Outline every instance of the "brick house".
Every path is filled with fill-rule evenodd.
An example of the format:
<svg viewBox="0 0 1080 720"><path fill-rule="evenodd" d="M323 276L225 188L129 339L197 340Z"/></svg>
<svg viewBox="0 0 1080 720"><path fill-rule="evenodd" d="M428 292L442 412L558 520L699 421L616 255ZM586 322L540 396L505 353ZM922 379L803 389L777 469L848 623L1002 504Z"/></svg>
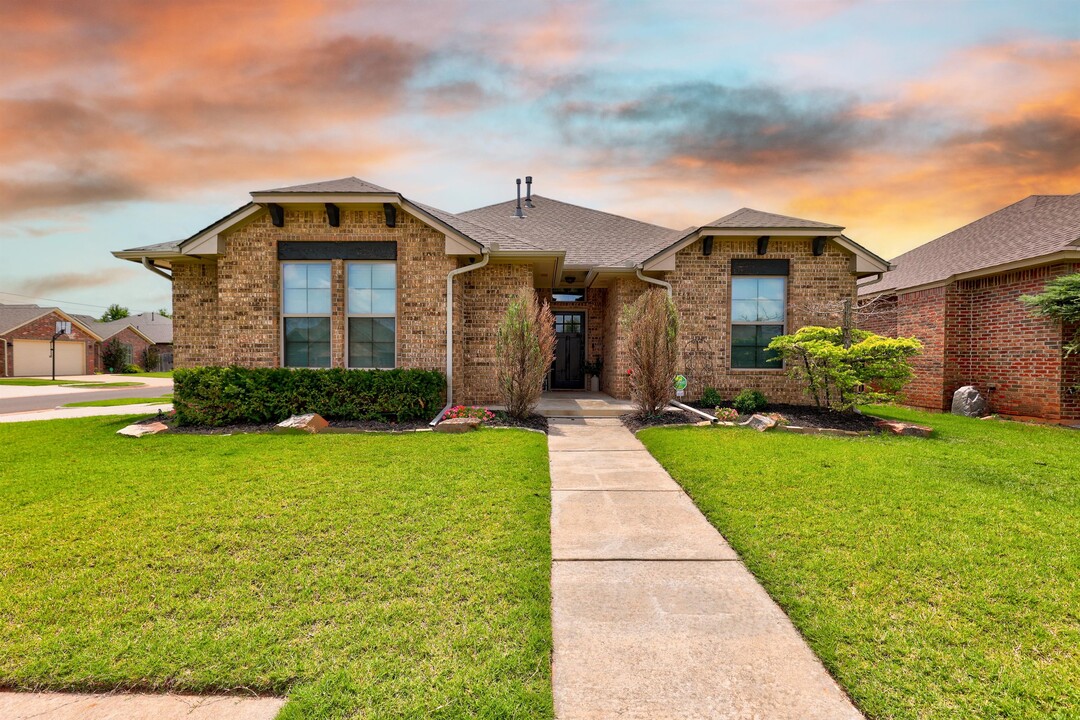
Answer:
<svg viewBox="0 0 1080 720"><path fill-rule="evenodd" d="M55 339L56 373L59 377L110 371L103 366L101 349L105 343L115 339L127 350L129 361L139 363L147 347L152 346L171 357L171 323L157 322L143 319L144 314L106 323L100 322L92 316L67 313L58 308L26 304L0 304L0 377L46 376L52 373L52 340L59 322L70 323L70 332Z"/></svg>
<svg viewBox="0 0 1080 720"><path fill-rule="evenodd" d="M1019 301L1021 295L1039 293L1050 279L1080 271L1080 194L1068 196L1031 196L893 259L895 269L885 274L880 282L871 282L859 288L862 299L876 298L892 311L873 315L864 325L866 329L892 336L915 336L925 344L922 355L915 360L916 379L906 392L908 404L936 410L949 409L956 388L972 384L988 396L991 412L1057 421L1080 420L1080 397L1071 389L1080 383L1080 357L1063 358L1062 343L1076 330L1034 315Z"/></svg>
<svg viewBox="0 0 1080 720"><path fill-rule="evenodd" d="M696 228L675 230L531 194L515 200L453 215L356 178L251 192L251 202L185 240L114 252L116 257L140 263L173 282L174 354L176 367L211 365L339 367L405 367L444 370L448 377L448 400L479 404L496 402L494 337L512 293L527 285L552 302L559 341L549 384L554 389L584 389L584 364L602 358L601 391L620 398L628 397L625 334L619 323L620 308L651 287L669 289L682 317L691 397L709 385L730 396L747 387L759 388L775 401L802 402L802 390L768 359L764 347L772 336L814 321L804 307L823 298L854 298L857 278L883 273L889 264L843 235L841 226L743 209Z"/></svg>

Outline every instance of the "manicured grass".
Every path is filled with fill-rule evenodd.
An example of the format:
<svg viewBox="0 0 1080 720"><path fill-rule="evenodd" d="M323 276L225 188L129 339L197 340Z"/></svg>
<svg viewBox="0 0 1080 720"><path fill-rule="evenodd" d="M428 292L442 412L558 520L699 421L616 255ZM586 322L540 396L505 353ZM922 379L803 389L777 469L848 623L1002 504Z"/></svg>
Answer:
<svg viewBox="0 0 1080 720"><path fill-rule="evenodd" d="M69 380L50 380L34 378L5 378L0 380L0 385L17 386L48 386L52 385L56 386L75 387L130 387L143 386L144 383L129 381L105 382L92 381L84 382L73 382Z"/></svg>
<svg viewBox="0 0 1080 720"><path fill-rule="evenodd" d="M122 373L119 374L129 376L163 378L173 378L173 371L156 371L154 372Z"/></svg>
<svg viewBox="0 0 1080 720"><path fill-rule="evenodd" d="M4 454L0 490L6 508L0 522L0 687L79 689L137 688L160 691L289 693L281 718L551 718L549 486L545 437L524 431L489 430L458 436L427 433L302 436L157 436L133 441L113 434L132 418L89 419L3 425Z"/></svg>
<svg viewBox="0 0 1080 720"><path fill-rule="evenodd" d="M58 381L34 378L1 378L0 385L15 386L34 386L63 385L70 384L70 381L58 380Z"/></svg>
<svg viewBox="0 0 1080 720"><path fill-rule="evenodd" d="M106 407L156 403L171 403L173 399L172 394L155 398L118 398L70 403L65 404L61 407L73 408L80 407Z"/></svg>
<svg viewBox="0 0 1080 720"><path fill-rule="evenodd" d="M647 429L639 436L734 547L864 711L872 718L1076 718L1080 695L1080 431L978 420L889 408L874 413L934 426L934 438L834 438L719 428Z"/></svg>

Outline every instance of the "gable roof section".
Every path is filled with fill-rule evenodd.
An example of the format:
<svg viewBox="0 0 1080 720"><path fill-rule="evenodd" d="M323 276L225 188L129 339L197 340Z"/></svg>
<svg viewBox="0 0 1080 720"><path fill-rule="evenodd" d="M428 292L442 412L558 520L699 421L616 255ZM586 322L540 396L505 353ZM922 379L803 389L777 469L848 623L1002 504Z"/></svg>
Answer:
<svg viewBox="0 0 1080 720"><path fill-rule="evenodd" d="M844 227L827 223L766 212L744 207L704 225L701 227L713 228L763 229L767 228L784 229L811 229L816 228L840 230Z"/></svg>
<svg viewBox="0 0 1080 720"><path fill-rule="evenodd" d="M278 193L365 193L392 194L395 192L353 176L343 178L259 191L253 191L253 194Z"/></svg>
<svg viewBox="0 0 1080 720"><path fill-rule="evenodd" d="M102 339L106 340L121 332L126 328L130 328L137 334L151 344L172 343L172 325L171 320L166 319L155 313L141 313L134 315L103 323L89 316L75 316L89 318L89 324ZM151 320L152 314L155 319Z"/></svg>
<svg viewBox="0 0 1080 720"><path fill-rule="evenodd" d="M460 213L459 217L521 239L538 248L553 253L565 251L566 266L629 267L636 265L644 251L660 243L671 243L681 235L679 231L617 215L587 208L533 194L533 208L524 208L525 219L515 217L516 199Z"/></svg>
<svg viewBox="0 0 1080 720"><path fill-rule="evenodd" d="M87 334L98 340L102 339L98 333L87 323L81 320L80 316L68 314L56 307L41 307L34 305L6 305L0 304L0 335L4 335L46 315L53 313L74 324Z"/></svg>
<svg viewBox="0 0 1080 720"><path fill-rule="evenodd" d="M869 285L859 293L867 295L893 290L903 290L946 281L954 277L1016 263L1037 263L1040 259L1074 251L1080 260L1080 193L1073 195L1033 195L922 245L897 257L892 262L896 268L885 275L881 282Z"/></svg>

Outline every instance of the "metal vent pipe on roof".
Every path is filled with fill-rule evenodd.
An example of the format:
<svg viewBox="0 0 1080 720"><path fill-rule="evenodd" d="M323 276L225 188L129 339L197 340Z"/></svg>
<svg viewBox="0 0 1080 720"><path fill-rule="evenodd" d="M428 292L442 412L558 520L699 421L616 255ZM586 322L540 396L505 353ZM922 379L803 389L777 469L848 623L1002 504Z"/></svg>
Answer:
<svg viewBox="0 0 1080 720"><path fill-rule="evenodd" d="M517 192L517 202L515 212L515 216L519 218L525 218L522 207L521 188L522 179L521 178L516 178Z"/></svg>
<svg viewBox="0 0 1080 720"><path fill-rule="evenodd" d="M531 187L533 179L532 176L526 176L526 190L525 207L530 208L530 209L535 207L532 201L531 191Z"/></svg>

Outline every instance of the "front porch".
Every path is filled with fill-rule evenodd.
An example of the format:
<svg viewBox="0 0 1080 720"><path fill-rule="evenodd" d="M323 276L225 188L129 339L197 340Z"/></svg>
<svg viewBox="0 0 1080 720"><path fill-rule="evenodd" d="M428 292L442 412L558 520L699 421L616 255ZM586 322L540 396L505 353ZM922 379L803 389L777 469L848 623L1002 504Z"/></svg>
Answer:
<svg viewBox="0 0 1080 720"><path fill-rule="evenodd" d="M550 391L544 393L535 412L547 418L592 418L617 417L632 412L634 408L633 403L629 400L616 399L603 392L575 391Z"/></svg>

